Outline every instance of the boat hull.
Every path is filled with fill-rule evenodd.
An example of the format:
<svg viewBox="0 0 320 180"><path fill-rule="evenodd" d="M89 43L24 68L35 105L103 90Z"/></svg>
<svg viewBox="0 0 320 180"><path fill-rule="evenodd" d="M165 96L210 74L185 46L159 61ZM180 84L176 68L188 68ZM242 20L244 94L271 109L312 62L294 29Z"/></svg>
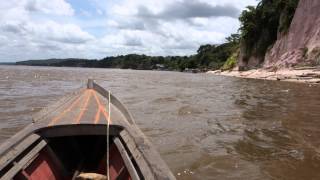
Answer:
<svg viewBox="0 0 320 180"><path fill-rule="evenodd" d="M107 171L110 179L176 179L152 145L134 122L132 117L125 107L118 99L103 88L90 80L87 87L79 90L64 97L60 100L44 109L33 117L33 122L11 138L0 147L0 175L1 179L78 179L87 176L94 176L102 178L106 178ZM107 166L107 159L109 159L109 166Z"/></svg>

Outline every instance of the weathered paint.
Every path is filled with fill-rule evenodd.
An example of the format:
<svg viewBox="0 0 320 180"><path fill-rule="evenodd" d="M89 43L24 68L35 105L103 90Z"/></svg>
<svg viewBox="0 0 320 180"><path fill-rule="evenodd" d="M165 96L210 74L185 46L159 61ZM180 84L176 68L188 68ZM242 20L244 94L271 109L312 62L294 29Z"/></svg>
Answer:
<svg viewBox="0 0 320 180"><path fill-rule="evenodd" d="M82 89L66 96L54 104L46 108L34 116L34 122L12 137L0 147L0 157L2 156L11 161L17 154L12 153L15 147L19 147L19 143L41 129L54 128L58 128L64 126L79 126L81 133L86 133L86 132L81 125L91 125L95 126L100 125L106 125L110 118L105 105L108 104L108 92L101 87L94 83L92 85L93 89ZM119 137L126 145L132 158L140 169L142 174L145 179L175 179L174 177L159 155L152 146L151 144L140 130L134 123L134 121L130 114L118 99L111 94L111 103L112 121L110 121L110 126L121 126L124 130L120 133ZM87 133L92 133L92 131L88 131ZM0 167L4 167L1 163ZM31 140L29 144L33 143Z"/></svg>

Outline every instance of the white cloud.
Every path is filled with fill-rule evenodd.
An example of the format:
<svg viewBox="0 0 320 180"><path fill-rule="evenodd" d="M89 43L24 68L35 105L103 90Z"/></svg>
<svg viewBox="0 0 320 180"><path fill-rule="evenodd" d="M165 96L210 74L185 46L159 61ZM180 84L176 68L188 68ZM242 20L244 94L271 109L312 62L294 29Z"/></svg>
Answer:
<svg viewBox="0 0 320 180"><path fill-rule="evenodd" d="M88 33L84 31L79 27L77 25L71 24L60 24L53 21L49 21L42 24L32 24L30 28L30 33L32 33L37 37L43 39L45 39L59 42L64 43L79 44L87 42L94 39L94 37Z"/></svg>
<svg viewBox="0 0 320 180"><path fill-rule="evenodd" d="M172 0L156 1L138 0L134 1L130 0L125 0L115 4L110 10L111 18L107 23L109 27L114 29L114 35L108 35L108 40L112 36L117 38L116 46L109 45L109 49L113 49L121 54L141 52L153 55L186 55L194 54L201 44L218 44L224 42L226 37L238 31L239 23L235 14L237 14L248 5L256 3L256 0L238 2L234 0L218 1L214 0L210 1L192 0ZM140 42L134 43L135 47L127 47L128 43L124 39L128 39L132 42ZM173 10L177 8L181 9L178 13ZM131 40L133 36L136 40ZM200 12L202 10L207 12ZM225 12L220 10L225 10Z"/></svg>
<svg viewBox="0 0 320 180"><path fill-rule="evenodd" d="M0 46L0 61L3 59L18 60L40 58L45 58L68 55L75 56L77 50L83 50L84 45L95 39L96 38L77 25L71 22L69 23L64 21L52 20L59 16L63 16L68 17L73 16L74 11L70 4L62 0L50 0L50 2L42 0L23 0L21 1L15 1L3 3L1 1L0 6L1 11L0 14L0 45L7 43L6 46Z"/></svg>
<svg viewBox="0 0 320 180"><path fill-rule="evenodd" d="M102 15L105 13L100 9L96 9L97 14Z"/></svg>
<svg viewBox="0 0 320 180"><path fill-rule="evenodd" d="M9 60L18 60L44 58L64 58L68 57L101 58L106 56L133 53L153 55L185 55L194 54L201 44L216 44L224 42L225 37L237 31L239 24L236 15L248 5L255 5L257 0L226 0L222 1L214 0L163 0L159 1L141 0L110 0L106 1L92 0L84 0L94 4L94 12L89 12L87 8L82 11L74 7L65 0L13 0L0 2L0 61ZM180 11L177 15L174 11L174 7L179 7ZM104 33L97 36L94 32L99 30Z"/></svg>
<svg viewBox="0 0 320 180"><path fill-rule="evenodd" d="M81 28L73 24L60 24L53 21L49 21L41 23L27 22L9 21L0 26L1 31L8 36L32 39L34 41L55 41L63 43L84 43L95 38L88 33L81 30Z"/></svg>
<svg viewBox="0 0 320 180"><path fill-rule="evenodd" d="M25 1L25 6L26 10L33 12L41 12L46 14L65 15L73 15L74 13L74 11L70 4L69 4L63 0L49 0L51 1L43 0L27 0L29 1Z"/></svg>
<svg viewBox="0 0 320 180"><path fill-rule="evenodd" d="M114 4L110 12L113 14L117 14L123 16L130 16L136 14L138 11L138 7L143 6L148 7L152 12L157 13L164 9L164 8L172 2L177 1L175 0L163 0L159 1L141 0L124 0Z"/></svg>

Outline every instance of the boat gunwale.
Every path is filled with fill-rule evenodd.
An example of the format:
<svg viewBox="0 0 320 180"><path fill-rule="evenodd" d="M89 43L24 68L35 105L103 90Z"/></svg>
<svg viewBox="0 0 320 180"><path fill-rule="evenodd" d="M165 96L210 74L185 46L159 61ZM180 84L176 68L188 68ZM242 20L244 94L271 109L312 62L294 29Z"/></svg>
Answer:
<svg viewBox="0 0 320 180"><path fill-rule="evenodd" d="M126 119L124 126L113 124L110 125L110 131L113 135L117 134L122 140L126 139L130 139L130 145L126 144L126 146L133 156L132 157L140 167L140 169L144 175L151 179L175 179L175 178L170 170L161 158L160 154L156 150L147 138L135 123L130 113L117 97L110 94L112 105L119 109ZM90 123L72 124L62 124L42 126L36 126L37 123L41 123L42 120L53 114L48 110L53 109L57 112L61 107L59 106L65 105L69 103L82 92L86 89L93 89L108 100L108 93L110 92L105 89L91 80L89 80L87 88L79 88L75 91L64 96L56 102L44 108L33 116L33 122L3 143L0 147L0 156L7 156L10 151L30 135L34 134L43 135L47 131L53 131L70 127L76 129L76 127L88 127L105 128L108 124L94 124ZM123 137L124 133L130 136L128 137ZM89 87L89 83L92 83L92 88ZM96 135L105 135L107 134L98 134ZM86 135L84 133L80 135Z"/></svg>

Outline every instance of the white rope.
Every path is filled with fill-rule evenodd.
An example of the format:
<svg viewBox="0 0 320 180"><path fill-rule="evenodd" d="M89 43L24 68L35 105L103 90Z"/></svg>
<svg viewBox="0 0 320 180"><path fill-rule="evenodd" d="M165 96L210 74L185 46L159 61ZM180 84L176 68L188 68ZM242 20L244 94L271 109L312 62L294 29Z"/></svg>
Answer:
<svg viewBox="0 0 320 180"><path fill-rule="evenodd" d="M106 162L107 168L107 179L110 180L109 167L109 158L110 160L109 153L109 126L111 118L111 93L112 92L108 91L108 110L109 114L107 122L107 164Z"/></svg>

